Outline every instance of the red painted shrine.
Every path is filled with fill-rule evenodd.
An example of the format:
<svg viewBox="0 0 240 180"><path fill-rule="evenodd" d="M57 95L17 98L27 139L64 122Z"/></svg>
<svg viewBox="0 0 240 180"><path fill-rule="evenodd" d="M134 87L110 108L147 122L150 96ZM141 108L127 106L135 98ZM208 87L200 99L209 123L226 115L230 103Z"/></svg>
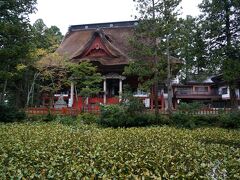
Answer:
<svg viewBox="0 0 240 180"><path fill-rule="evenodd" d="M102 75L103 80L101 84L102 91L97 96L87 98L87 104L89 109L98 109L100 104L115 104L122 100L123 86L128 83L135 92L135 96L141 98L147 108L154 108L153 97L153 92L147 93L142 92L137 89L138 83L136 77L126 77L122 75L125 66L127 66L130 60L131 60L128 55L131 49L129 43L129 39L133 34L134 29L138 23L137 21L128 21L126 22L118 22L108 23L92 24L78 25L70 26L68 32L65 36L60 46L57 50L58 54L66 56L71 62L79 63L84 60L89 60L92 64L97 66L98 70ZM62 94L63 98L62 99L67 103L67 107L82 108L85 103L80 96L77 102L74 92L74 86L73 83L67 92ZM166 100L163 90L159 92L159 108L164 109ZM55 101L59 98L60 94L55 96ZM43 103L47 103L44 99Z"/></svg>

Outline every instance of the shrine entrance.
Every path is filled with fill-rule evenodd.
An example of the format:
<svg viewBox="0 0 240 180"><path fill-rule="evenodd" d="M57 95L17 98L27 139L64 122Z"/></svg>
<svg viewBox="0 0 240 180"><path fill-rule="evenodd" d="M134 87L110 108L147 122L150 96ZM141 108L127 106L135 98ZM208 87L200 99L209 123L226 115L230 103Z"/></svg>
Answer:
<svg viewBox="0 0 240 180"><path fill-rule="evenodd" d="M126 79L125 77L118 74L107 74L103 76L103 90L104 94L103 99L103 103L106 104L107 102L107 98L109 97L113 97L117 96L119 97L119 101L123 100L122 99L123 86L123 82L122 81Z"/></svg>
<svg viewBox="0 0 240 180"><path fill-rule="evenodd" d="M119 96L119 80L117 79L108 79L106 83L107 83L106 87L107 86L106 96L108 97L112 97Z"/></svg>

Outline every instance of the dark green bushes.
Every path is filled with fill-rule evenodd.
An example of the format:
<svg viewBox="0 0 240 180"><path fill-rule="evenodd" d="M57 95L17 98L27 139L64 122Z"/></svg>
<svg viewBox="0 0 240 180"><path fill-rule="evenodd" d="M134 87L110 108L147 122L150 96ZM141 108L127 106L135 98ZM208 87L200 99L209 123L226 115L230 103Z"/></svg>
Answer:
<svg viewBox="0 0 240 180"><path fill-rule="evenodd" d="M111 127L139 127L153 125L157 125L165 123L167 121L165 117L160 116L156 118L154 114L146 112L146 111L142 103L139 99L132 97L131 97L124 103L116 105L111 105L103 106L101 107L101 111L99 123L104 126Z"/></svg>
<svg viewBox="0 0 240 180"><path fill-rule="evenodd" d="M68 116L55 116L54 121L61 123L61 124L70 126L71 125L76 125L77 121L76 123L76 117Z"/></svg>
<svg viewBox="0 0 240 180"><path fill-rule="evenodd" d="M228 128L240 128L240 111L234 111L236 112L232 112L228 114L223 114L219 116L219 119L221 127Z"/></svg>
<svg viewBox="0 0 240 180"><path fill-rule="evenodd" d="M16 122L24 120L26 117L26 116L25 112L18 109L14 107L1 104L0 105L0 122Z"/></svg>
<svg viewBox="0 0 240 180"><path fill-rule="evenodd" d="M131 118L127 116L126 112L125 107L124 107L120 105L109 105L105 106L101 106L101 112L100 119L99 123L102 125L109 127L121 127L125 126L127 121L132 121L132 119Z"/></svg>
<svg viewBox="0 0 240 180"><path fill-rule="evenodd" d="M220 110L219 109L218 114L211 115L197 114L197 112L204 106L201 104L197 103L193 102L195 103L181 103L178 108L178 111L170 116L169 115L170 121L168 122L171 122L174 126L187 128L204 127L215 126L213 127L233 128L240 128L240 111L235 111L227 113L223 113L225 112Z"/></svg>
<svg viewBox="0 0 240 180"><path fill-rule="evenodd" d="M212 115L197 115L180 112L177 112L173 114L169 117L170 119L169 123L170 122L172 122L172 125L179 127L189 128L202 127L210 127L208 126L227 128L240 128L240 111L236 111L238 112L232 112L224 114Z"/></svg>
<svg viewBox="0 0 240 180"><path fill-rule="evenodd" d="M78 121L76 122L87 124L91 124L98 123L99 119L99 116L95 114L87 113L83 113L79 115L78 115L76 120Z"/></svg>
<svg viewBox="0 0 240 180"><path fill-rule="evenodd" d="M99 123L102 125L109 127L139 127L153 125L167 125L184 128L212 127L235 128L240 128L240 112L223 113L219 112L219 114L211 115L197 114L198 110L201 109L202 105L198 103L192 103L190 104L182 103L179 107L178 111L170 115L161 115L156 118L154 113L146 112L142 103L139 99L132 97L125 103L114 105L101 106L101 111Z"/></svg>

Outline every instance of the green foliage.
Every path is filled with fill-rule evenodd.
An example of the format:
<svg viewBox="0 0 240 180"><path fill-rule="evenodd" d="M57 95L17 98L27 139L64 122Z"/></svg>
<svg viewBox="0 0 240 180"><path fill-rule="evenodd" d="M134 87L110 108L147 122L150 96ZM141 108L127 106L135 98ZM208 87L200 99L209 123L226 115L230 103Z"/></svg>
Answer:
<svg viewBox="0 0 240 180"><path fill-rule="evenodd" d="M155 114L151 113L152 112L147 113L145 110L143 103L137 98L131 96L121 104L101 106L101 111L99 123L102 125L109 127L115 127L113 128L120 127L137 127L148 126L153 125L168 124L168 123L167 119L162 116L160 116L156 117Z"/></svg>
<svg viewBox="0 0 240 180"><path fill-rule="evenodd" d="M5 95L7 91L7 96L14 98L8 98L9 101L14 99L14 103L18 106L21 105L20 98L19 94L23 95L24 94L22 90L25 87L18 81L22 78L25 71L18 71L18 65L27 65L28 63L27 59L28 55L31 50L32 45L31 38L32 40L31 26L29 23L28 15L36 11L36 0L27 0L19 1L9 0L5 0L0 2L0 57L0 90L1 88L0 97L0 103L3 103L6 98ZM9 103L13 104L12 102Z"/></svg>
<svg viewBox="0 0 240 180"><path fill-rule="evenodd" d="M181 102L178 106L178 111L180 111L182 113L187 113L191 114L198 111L199 109L203 107L204 106L200 103L196 102L191 103L187 103Z"/></svg>
<svg viewBox="0 0 240 180"><path fill-rule="evenodd" d="M127 116L125 107L117 104L115 105L111 105L101 106L100 122L98 122L102 125L110 127L122 127L126 126L126 122L129 121L133 120Z"/></svg>
<svg viewBox="0 0 240 180"><path fill-rule="evenodd" d="M77 116L77 121L81 123L87 124L91 124L98 123L99 119L99 116L95 114L89 113L83 113Z"/></svg>
<svg viewBox="0 0 240 180"><path fill-rule="evenodd" d="M228 130L216 128L202 128L194 130L179 129L166 127L132 128L124 129L98 128L94 126L88 126L84 125L74 128L70 126L66 126L59 123L53 122L49 123L0 124L0 179L89 179L194 179L211 179L214 177L217 179L239 179L240 175L239 171L240 167L239 160L239 131Z"/></svg>
<svg viewBox="0 0 240 180"><path fill-rule="evenodd" d="M56 117L58 116L51 114L49 111L48 113L45 117L44 115L42 120L45 122L50 122L56 120Z"/></svg>
<svg viewBox="0 0 240 180"><path fill-rule="evenodd" d="M214 115L203 115L199 114L187 113L184 111L181 111L174 113L169 117L170 119L169 124L178 127L189 128L208 127L212 127L233 128L240 128L240 114L239 110L238 112L225 113Z"/></svg>
<svg viewBox="0 0 240 180"><path fill-rule="evenodd" d="M34 45L36 49L41 50L39 49L45 50L45 53L52 53L57 49L61 42L63 37L62 33L61 33L59 28L56 26L52 26L49 28L46 26L42 19L37 19L33 25L32 28L32 30L34 34L34 39L35 43Z"/></svg>
<svg viewBox="0 0 240 180"><path fill-rule="evenodd" d="M47 92L51 94L52 94L60 90L64 87L70 84L68 77L69 77L69 68L68 70L69 63L64 56L62 56L57 53L52 53L45 56L35 64L36 67L39 73L39 78L40 82L39 83L41 88L40 88L42 92Z"/></svg>
<svg viewBox="0 0 240 180"><path fill-rule="evenodd" d="M72 126L76 126L77 122L75 117L69 116L56 116L54 119L55 121L64 125Z"/></svg>
<svg viewBox="0 0 240 180"><path fill-rule="evenodd" d="M198 19L194 18L191 16L187 16L186 19L180 19L180 21L178 25L178 27L180 31L178 34L178 40L179 46L180 48L178 49L180 56L183 61L183 65L180 72L180 77L183 82L185 82L191 80L203 81L204 80L208 77L208 74L213 75L209 71L212 65L209 59L207 58L206 53L207 42L204 41L204 31L202 31L202 27L201 24Z"/></svg>
<svg viewBox="0 0 240 180"><path fill-rule="evenodd" d="M240 111L234 111L236 112L232 112L228 114L224 114L220 115L219 119L220 119L221 126L225 128L240 128Z"/></svg>
<svg viewBox="0 0 240 180"><path fill-rule="evenodd" d="M142 103L141 99L134 97L130 92L129 94L125 93L123 95L123 99L121 103L121 106L125 107L127 113L131 115L134 115L139 113L140 112L144 112L146 110L143 103Z"/></svg>
<svg viewBox="0 0 240 180"><path fill-rule="evenodd" d="M0 122L16 122L24 120L26 117L26 116L25 112L20 110L15 107L13 107L5 105L0 104Z"/></svg>
<svg viewBox="0 0 240 180"><path fill-rule="evenodd" d="M144 113L145 109L143 103L138 98L134 97L130 94L124 94L123 96L123 100L121 104L111 105L101 106L101 111L99 124L107 126L110 127L124 127L141 126L148 125L148 123L150 116L148 118L148 115Z"/></svg>
<svg viewBox="0 0 240 180"><path fill-rule="evenodd" d="M199 17L201 18L204 35L204 40L208 43L207 52L207 56L210 61L208 62L212 64L213 69L209 69L217 73L217 72L223 74L224 80L229 84L230 88L230 94L231 104L232 108L237 108L237 99L234 88L236 87L235 81L239 78L240 70L240 56L239 52L240 48L239 46L240 40L239 27L240 29L240 5L239 1L233 0L218 1L216 0L204 0L200 5L201 11L204 13Z"/></svg>
<svg viewBox="0 0 240 180"><path fill-rule="evenodd" d="M71 82L72 80L79 91L80 91L80 95L86 98L96 94L100 91L99 84L102 80L101 74L99 73L97 73L97 71L96 67L92 65L89 61L84 61L78 64L76 63L73 63L69 64L68 68L70 69L71 77L70 75Z"/></svg>

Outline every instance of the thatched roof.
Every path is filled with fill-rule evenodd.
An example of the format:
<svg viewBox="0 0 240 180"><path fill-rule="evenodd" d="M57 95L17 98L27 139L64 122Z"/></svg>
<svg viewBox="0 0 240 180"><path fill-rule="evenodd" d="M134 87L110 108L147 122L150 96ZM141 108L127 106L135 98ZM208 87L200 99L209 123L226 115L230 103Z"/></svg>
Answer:
<svg viewBox="0 0 240 180"><path fill-rule="evenodd" d="M129 60L128 54L130 46L129 43L129 38L133 33L134 28L137 24L136 25L137 21L128 21L126 22L106 23L71 26L63 41L60 46L57 50L57 54L58 53L62 55L66 55L69 59L75 62L79 62L83 60L87 60L100 62L103 65L121 65L128 64ZM99 44L98 47L94 47L97 43Z"/></svg>
<svg viewBox="0 0 240 180"><path fill-rule="evenodd" d="M129 63L130 59L128 55L132 49L129 43L129 39L134 33L134 29L137 25L139 21L123 21L125 22L120 22L102 23L94 24L74 25L69 27L69 30L60 46L56 52L67 57L69 59L74 62L80 62L84 60L88 60L92 62L97 62L104 66L108 66L125 65ZM171 56L170 59L173 64L177 64L182 63L179 59Z"/></svg>

